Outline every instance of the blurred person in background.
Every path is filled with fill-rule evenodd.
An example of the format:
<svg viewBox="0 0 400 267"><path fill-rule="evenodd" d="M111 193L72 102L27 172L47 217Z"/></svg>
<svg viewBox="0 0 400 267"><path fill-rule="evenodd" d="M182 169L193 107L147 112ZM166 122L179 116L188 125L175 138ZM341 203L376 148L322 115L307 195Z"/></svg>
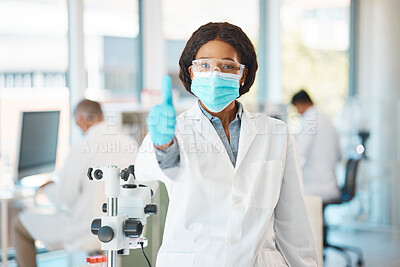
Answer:
<svg viewBox="0 0 400 267"><path fill-rule="evenodd" d="M36 266L36 255L35 240L43 241L47 245L60 244L69 250L81 249L91 251L99 249L99 241L90 231L90 226L93 219L101 216L101 206L106 200L104 190L104 183L91 183L87 177L87 171L89 167L114 165L123 168L135 163L138 145L134 139L120 133L115 125L108 125L104 120L103 112L99 103L84 99L76 107L73 114L77 125L85 134L82 140L71 147L69 154L62 168L55 179L57 182L48 182L37 190L44 193L48 199L59 207L66 207L58 210L52 214L47 214L27 212L22 212L12 223L12 238L16 251L16 258L19 267L30 267Z"/></svg>
<svg viewBox="0 0 400 267"><path fill-rule="evenodd" d="M301 115L301 132L297 134L295 139L297 144L302 167L304 188L305 194L320 196L324 202L337 198L340 194L335 173L335 167L341 156L338 135L334 126L327 117L316 109L313 102L308 94L305 90L301 90L292 97L291 102L296 108Z"/></svg>

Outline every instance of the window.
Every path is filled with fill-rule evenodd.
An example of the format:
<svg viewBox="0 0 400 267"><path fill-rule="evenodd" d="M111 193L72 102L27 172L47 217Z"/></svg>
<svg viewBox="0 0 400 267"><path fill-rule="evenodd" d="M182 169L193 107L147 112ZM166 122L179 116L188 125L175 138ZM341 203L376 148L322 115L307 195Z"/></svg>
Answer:
<svg viewBox="0 0 400 267"><path fill-rule="evenodd" d="M13 166L15 155L19 123L20 111L51 110L61 110L58 159L62 158L68 150L69 142L69 94L67 86L68 54L68 41L67 36L68 30L67 5L66 1L56 0L52 1L32 0L17 0L12 1L0 1L0 126L1 154L4 165Z"/></svg>
<svg viewBox="0 0 400 267"><path fill-rule="evenodd" d="M68 26L67 11L66 4L62 1L0 1L0 88L32 88L55 87L66 87L66 74L68 66L68 47L67 36Z"/></svg>
<svg viewBox="0 0 400 267"><path fill-rule="evenodd" d="M166 41L166 50L168 74L172 77L174 87L178 89L181 97L190 97L179 80L179 59L187 41L190 37L192 33L202 25L211 22L228 22L239 26L250 38L257 49L259 26L259 0L244 1L234 0L214 1L210 0L200 1L170 0L162 0L163 18L163 30ZM257 87L253 86L249 93L245 95L248 101L256 101L257 93Z"/></svg>
<svg viewBox="0 0 400 267"><path fill-rule="evenodd" d="M349 45L350 0L327 1L307 0L283 0L281 7L282 77L284 103L288 103L294 93L303 88L307 90L319 108L332 117L340 111L348 94L349 88L348 84L349 78L349 57L348 53Z"/></svg>
<svg viewBox="0 0 400 267"><path fill-rule="evenodd" d="M139 31L138 18L138 1L124 0L111 1L105 0L85 0L84 7L85 60L87 75L87 87L86 96L97 100L116 99L121 98L127 100L137 101L138 92L140 90L138 81L140 73L138 55L138 35Z"/></svg>

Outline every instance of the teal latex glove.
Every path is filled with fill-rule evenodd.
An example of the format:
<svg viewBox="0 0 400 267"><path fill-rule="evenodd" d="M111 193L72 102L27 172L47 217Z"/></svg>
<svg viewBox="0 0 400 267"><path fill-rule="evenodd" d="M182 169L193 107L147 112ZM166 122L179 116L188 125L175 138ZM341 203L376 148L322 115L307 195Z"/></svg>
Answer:
<svg viewBox="0 0 400 267"><path fill-rule="evenodd" d="M172 82L170 77L167 75L163 77L162 84L162 104L153 107L150 112L147 118L147 124L149 133L150 131L150 136L154 144L158 146L162 145L167 144L172 140L175 134L176 117L176 113L173 105L172 98Z"/></svg>

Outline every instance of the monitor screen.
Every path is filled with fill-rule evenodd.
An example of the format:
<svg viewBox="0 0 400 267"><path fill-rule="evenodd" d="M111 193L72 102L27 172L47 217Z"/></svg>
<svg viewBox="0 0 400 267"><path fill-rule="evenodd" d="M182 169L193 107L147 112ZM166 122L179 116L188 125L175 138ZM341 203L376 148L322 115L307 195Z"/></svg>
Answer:
<svg viewBox="0 0 400 267"><path fill-rule="evenodd" d="M21 117L19 147L17 162L17 179L21 179L27 176L54 171L55 166L57 150L60 111L44 111L42 112L23 112Z"/></svg>

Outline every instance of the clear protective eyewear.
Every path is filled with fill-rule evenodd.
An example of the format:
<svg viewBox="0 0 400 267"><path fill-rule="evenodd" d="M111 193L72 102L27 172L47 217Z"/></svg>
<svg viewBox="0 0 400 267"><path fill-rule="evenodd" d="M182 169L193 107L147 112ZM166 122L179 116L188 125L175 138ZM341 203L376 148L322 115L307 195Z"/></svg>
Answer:
<svg viewBox="0 0 400 267"><path fill-rule="evenodd" d="M229 74L238 75L241 77L245 68L245 65L239 63L231 60L220 59L210 58L204 58L206 59L201 59L193 60L192 63L192 71L196 73L208 74L211 75L214 71L218 71L222 74Z"/></svg>

